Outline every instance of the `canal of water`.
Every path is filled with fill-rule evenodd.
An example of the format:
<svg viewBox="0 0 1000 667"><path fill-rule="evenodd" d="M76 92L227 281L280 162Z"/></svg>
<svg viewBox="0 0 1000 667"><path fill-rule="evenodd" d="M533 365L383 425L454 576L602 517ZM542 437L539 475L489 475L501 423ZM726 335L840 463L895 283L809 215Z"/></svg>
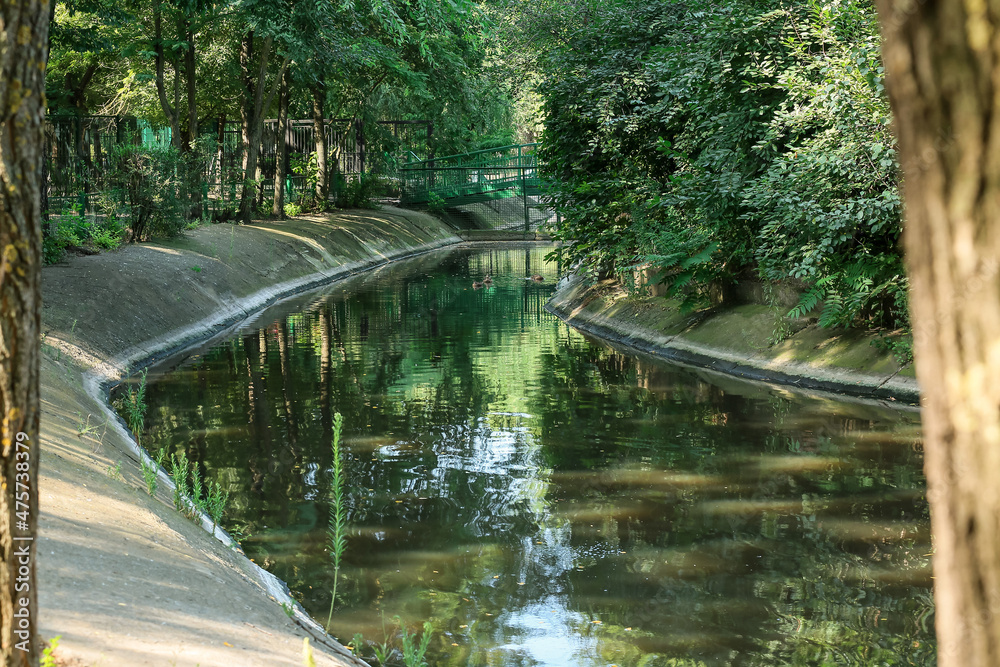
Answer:
<svg viewBox="0 0 1000 667"><path fill-rule="evenodd" d="M429 665L585 667L841 665L934 665L928 512L917 416L864 403L796 395L627 354L587 339L543 310L557 277L557 266L543 261L549 247L455 248L393 265L273 307L233 334L150 374L144 446L181 452L231 492L224 525L238 537L249 556L287 582L294 596L321 622L326 620L334 578L328 546L333 413L344 414L345 492L349 529L331 634L346 642L359 632L367 641L398 643L399 623L414 632L427 620L433 626ZM489 273L493 286L472 288Z"/></svg>

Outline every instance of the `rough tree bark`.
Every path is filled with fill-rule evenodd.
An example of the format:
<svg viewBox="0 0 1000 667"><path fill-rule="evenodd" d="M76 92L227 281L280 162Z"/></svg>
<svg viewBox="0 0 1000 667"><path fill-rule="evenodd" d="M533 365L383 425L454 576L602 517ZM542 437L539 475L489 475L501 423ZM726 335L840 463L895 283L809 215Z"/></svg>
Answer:
<svg viewBox="0 0 1000 667"><path fill-rule="evenodd" d="M241 105L244 183L241 192L239 219L244 223L250 222L255 193L253 182L256 174L263 126L263 114L270 106L276 93L280 81L290 61L289 57L285 58L265 98L265 84L268 61L273 41L271 36L266 37L260 52L260 62L256 76L251 73L254 38L254 31L249 31L242 41L240 53L240 63L245 92L244 99Z"/></svg>
<svg viewBox="0 0 1000 667"><path fill-rule="evenodd" d="M48 34L49 4L43 0L0 0L0 420L0 574L0 656L4 665L17 667L38 664L34 534L37 526L37 492L39 401L41 217L40 205L40 183L45 105L45 69Z"/></svg>
<svg viewBox="0 0 1000 667"><path fill-rule="evenodd" d="M164 78L165 55L163 46L162 29L162 3L158 0L154 4L154 38L153 42L155 75L155 85L161 108L171 128L172 136L172 143L179 149L181 145L181 137L179 127L179 120L175 104L171 105L167 97Z"/></svg>
<svg viewBox="0 0 1000 667"><path fill-rule="evenodd" d="M180 24L187 46L184 58L184 66L186 82L187 110L187 125L184 142L186 150L190 150L194 145L198 137L199 127L198 111L197 107L196 50L195 37L190 18L184 17Z"/></svg>
<svg viewBox="0 0 1000 667"><path fill-rule="evenodd" d="M317 178L315 194L321 211L325 209L329 195L328 145L325 129L325 112L326 90L325 82L322 75L318 82L310 86L312 101L312 116L317 157Z"/></svg>
<svg viewBox="0 0 1000 667"><path fill-rule="evenodd" d="M197 141L199 130L199 125L196 90L196 46L194 32L190 18L185 16L180 24L187 46L184 58L184 64L186 83L187 109L187 126L182 144L182 151L189 153L193 151ZM188 160L184 165L190 202L188 217L192 219L199 217L202 213L202 194L201 187L205 177L200 172L195 160Z"/></svg>
<svg viewBox="0 0 1000 667"><path fill-rule="evenodd" d="M279 94L279 112L277 134L277 148L273 205L272 214L284 220L285 190L287 151L289 95L289 89L290 69L286 69L282 77Z"/></svg>
<svg viewBox="0 0 1000 667"><path fill-rule="evenodd" d="M904 242L911 287L911 305L918 378L925 394L923 409L926 472L934 538L934 585L939 667L995 667L1000 661L1000 407L1000 89L1000 0L955 1L937 0L878 0L888 87L895 118L904 183L906 215Z"/></svg>

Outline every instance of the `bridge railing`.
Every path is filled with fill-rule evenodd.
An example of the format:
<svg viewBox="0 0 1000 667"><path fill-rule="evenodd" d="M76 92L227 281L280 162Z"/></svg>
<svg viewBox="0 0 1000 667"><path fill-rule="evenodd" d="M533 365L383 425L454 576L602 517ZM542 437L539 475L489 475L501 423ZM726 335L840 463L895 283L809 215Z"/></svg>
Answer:
<svg viewBox="0 0 1000 667"><path fill-rule="evenodd" d="M401 200L403 204L444 204L457 205L506 197L523 195L529 191L538 189L539 183L537 169L536 144L521 144L481 150L464 154L439 157L404 164L400 166Z"/></svg>

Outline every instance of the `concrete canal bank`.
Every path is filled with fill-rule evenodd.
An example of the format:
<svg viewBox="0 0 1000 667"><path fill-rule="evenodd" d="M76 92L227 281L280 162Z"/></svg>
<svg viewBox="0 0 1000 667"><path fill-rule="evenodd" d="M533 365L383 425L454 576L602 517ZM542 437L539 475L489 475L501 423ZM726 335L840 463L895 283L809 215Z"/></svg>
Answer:
<svg viewBox="0 0 1000 667"><path fill-rule="evenodd" d="M661 297L629 295L614 283L606 282L590 285L578 277L563 283L546 306L549 310L576 328L601 338L663 358L713 370L738 377L804 389L827 391L894 402L919 403L919 392L912 363L901 365L891 352L876 346L877 336L854 330L824 329L808 318L790 322L781 317L790 307L747 304L690 313L682 313L678 303Z"/></svg>
<svg viewBox="0 0 1000 667"><path fill-rule="evenodd" d="M144 244L94 256L77 257L43 270L42 448L39 481L39 619L42 638L61 637L56 654L66 665L228 665L255 666L302 665L303 638L311 637L318 665L357 665L348 651L326 640L301 612L288 616L280 603L289 603L282 584L244 557L219 531L219 539L174 509L169 481L162 475L154 498L147 494L135 444L106 406L106 385L167 353L216 334L269 303L333 279L460 241L450 228L428 215L388 208L380 211L355 211L249 226L211 225L169 242Z"/></svg>

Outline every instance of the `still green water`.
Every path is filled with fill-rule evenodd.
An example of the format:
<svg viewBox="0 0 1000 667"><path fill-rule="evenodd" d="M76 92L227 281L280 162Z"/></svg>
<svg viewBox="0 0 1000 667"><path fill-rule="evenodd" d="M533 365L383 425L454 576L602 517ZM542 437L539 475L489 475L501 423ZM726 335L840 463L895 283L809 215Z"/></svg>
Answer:
<svg viewBox="0 0 1000 667"><path fill-rule="evenodd" d="M325 622L333 576L327 545L333 413L343 413L349 534L332 633L346 642L358 631L368 640L397 642L395 616L413 631L429 620L434 627L428 663L432 666L512 666L934 665L933 610L930 590L928 513L916 417L863 404L794 395L637 357L589 341L542 309L557 280L557 267L543 262L548 247L446 250L393 266L271 308L225 341L197 350L150 377L146 446L184 452L232 495L224 523L239 536L248 555L286 581L306 609ZM476 291L471 282L492 273L494 286ZM523 279L535 272L546 277L540 284Z"/></svg>

